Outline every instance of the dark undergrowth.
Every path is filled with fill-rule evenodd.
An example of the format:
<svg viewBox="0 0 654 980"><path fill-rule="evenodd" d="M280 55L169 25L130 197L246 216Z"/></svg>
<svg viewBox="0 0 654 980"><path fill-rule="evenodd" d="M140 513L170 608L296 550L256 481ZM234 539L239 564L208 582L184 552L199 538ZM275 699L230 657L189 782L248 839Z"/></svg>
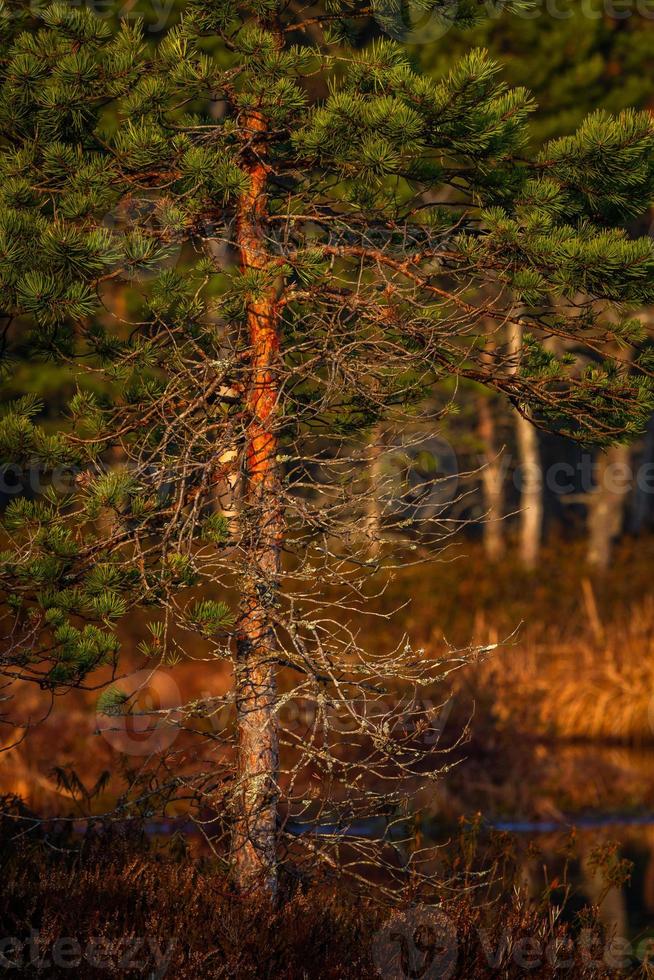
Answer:
<svg viewBox="0 0 654 980"><path fill-rule="evenodd" d="M17 804L12 800L12 817L2 819L0 925L4 976L100 978L105 977L186 978L287 978L291 980L368 978L437 980L501 977L593 978L647 975L598 924L589 908L563 916L551 900L528 901L506 880L493 897L486 888L481 902L476 892L451 886L427 903L400 899L395 907L318 876L291 887L284 883L279 904L236 895L209 858L192 859L182 846L154 844L136 831L113 827L97 828L80 841L39 828L24 832L30 821L16 820Z"/></svg>

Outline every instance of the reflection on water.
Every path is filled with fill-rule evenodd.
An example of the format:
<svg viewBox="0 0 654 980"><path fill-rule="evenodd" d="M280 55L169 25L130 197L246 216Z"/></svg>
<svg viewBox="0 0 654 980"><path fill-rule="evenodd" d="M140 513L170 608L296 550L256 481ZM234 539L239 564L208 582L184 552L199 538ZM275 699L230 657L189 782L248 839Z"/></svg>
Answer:
<svg viewBox="0 0 654 980"><path fill-rule="evenodd" d="M462 815L480 828L481 855L487 843L492 854L498 833L511 840L506 849L520 886L538 904L547 893L570 919L589 904L596 908L609 936L629 941L642 963L645 947L654 937L654 747L640 750L592 745L549 744L527 759L534 746L519 746L515 758L519 758L522 778L516 795L516 772L505 763L498 775L487 766L486 783L480 776L478 758L462 762L456 784L446 779L442 794L432 803L430 815L420 818L420 833L426 841L446 846L457 837L453 829ZM411 821L379 819L358 821L349 826L290 823L285 828L295 835L315 834L383 839L397 850L401 865L408 860L411 849L406 847L416 829ZM513 888L513 876L498 879L502 888ZM648 952L649 962L654 962L654 942ZM483 814L479 824L475 815Z"/></svg>
<svg viewBox="0 0 654 980"><path fill-rule="evenodd" d="M566 828L557 833L532 832L516 834L516 848L524 855L520 864L521 881L527 893L538 902L546 889L564 880L571 888L567 909L571 914L587 903L599 908L599 920L607 927L609 934L629 940L636 950L654 935L654 814L651 824L629 825L612 823L609 818L604 826L598 822L594 827L574 831L575 849L570 849L570 829ZM631 867L629 879L624 883L612 883L610 869L598 867L597 855L605 849L615 847L615 863L628 862Z"/></svg>
<svg viewBox="0 0 654 980"><path fill-rule="evenodd" d="M515 785L516 772L506 768L499 778L494 778L486 802L476 793L473 804L486 816L486 822L495 830L509 834L519 856L521 882L533 899L540 900L545 890L565 881L571 888L570 908L574 911L587 902L599 908L600 919L614 935L627 939L638 948L654 935L654 748L634 749L593 745L546 745L522 751L517 769L522 777L517 797ZM630 879L622 884L620 872L630 866ZM465 775L458 787L461 800L465 800ZM519 809L511 813L509 807L519 801ZM611 857L602 867L602 853Z"/></svg>

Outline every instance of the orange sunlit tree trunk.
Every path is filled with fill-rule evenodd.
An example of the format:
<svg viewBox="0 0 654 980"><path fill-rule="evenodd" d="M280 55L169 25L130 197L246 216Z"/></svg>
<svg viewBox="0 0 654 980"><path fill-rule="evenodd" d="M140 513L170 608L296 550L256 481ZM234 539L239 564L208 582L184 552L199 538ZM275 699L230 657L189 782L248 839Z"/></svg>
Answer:
<svg viewBox="0 0 654 980"><path fill-rule="evenodd" d="M249 380L245 403L246 413L242 513L247 565L242 581L241 613L237 626L237 654L235 673L238 726L238 773L237 820L234 838L234 855L239 885L246 890L262 880L273 894L276 889L277 782L279 758L275 682L275 635L269 612L275 605L280 566L282 534L281 490L277 460L278 442L275 425L279 396L279 320L275 292L271 287L261 298L248 303L246 316L249 354ZM267 213L265 147L266 121L261 115L252 112L243 123L252 134L247 165L250 181L248 191L242 195L237 216L237 242L242 272L265 269L269 260L263 224Z"/></svg>

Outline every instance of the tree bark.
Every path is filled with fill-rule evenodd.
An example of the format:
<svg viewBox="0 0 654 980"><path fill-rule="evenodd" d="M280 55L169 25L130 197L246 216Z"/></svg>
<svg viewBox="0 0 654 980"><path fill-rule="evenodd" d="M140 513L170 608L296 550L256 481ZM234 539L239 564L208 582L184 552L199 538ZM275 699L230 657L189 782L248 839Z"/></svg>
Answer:
<svg viewBox="0 0 654 980"><path fill-rule="evenodd" d="M588 516L587 521L588 537L587 560L591 566L601 571L606 570L610 564L614 543L621 533L624 521L626 503L632 488L631 453L631 445L618 444L598 453L595 462L595 488L588 497ZM634 351L630 350L628 356L629 361L633 359Z"/></svg>
<svg viewBox="0 0 654 980"><path fill-rule="evenodd" d="M489 397L481 393L478 398L478 431L483 447L484 462L481 471L481 476L485 515L483 526L483 542L487 558L491 561L498 561L504 555L505 545L503 522L505 511L504 482L504 471L497 443L495 416Z"/></svg>
<svg viewBox="0 0 654 980"><path fill-rule="evenodd" d="M520 496L520 511L519 553L522 564L527 568L534 568L537 563L541 544L543 513L543 480L537 429L526 419L516 411L515 416L515 427L518 456L521 477ZM515 371L519 368L520 355L522 344L522 328L517 324L511 324L509 328L509 344L511 353L515 360Z"/></svg>
<svg viewBox="0 0 654 980"><path fill-rule="evenodd" d="M278 309L274 289L247 305L247 319L250 365L250 381L246 396L246 425L241 518L243 548L246 564L241 583L241 605L237 633L237 652L235 676L238 737L237 808L233 845L233 860L236 883L241 891L275 894L277 887L276 855L279 753L275 671L276 643L271 613L277 601L282 535L281 485L277 457L276 417L279 398L279 348ZM265 148L259 135L266 131L265 119L252 112L245 123L252 134L248 167L251 185L240 201L237 223L237 239L242 270L265 268L268 260L264 230L267 211Z"/></svg>
<svg viewBox="0 0 654 980"><path fill-rule="evenodd" d="M381 473L383 434L382 427L378 424L373 427L370 436L367 456L368 470L370 484L366 499L366 511L364 524L366 537L368 542L368 551L371 558L377 558L381 548L382 526L382 508L380 498L382 483Z"/></svg>
<svg viewBox="0 0 654 980"><path fill-rule="evenodd" d="M651 504L650 473L654 473L654 414L649 420L645 434L637 478L634 482L634 497L629 528L632 533L639 534L648 526L651 520Z"/></svg>
<svg viewBox="0 0 654 980"><path fill-rule="evenodd" d="M614 542L622 530L626 500L631 489L630 446L619 445L610 448L605 452L599 453L596 463L595 480L596 486L589 496L588 505L588 542L587 559L589 564L599 570L606 570L610 563Z"/></svg>
<svg viewBox="0 0 654 980"><path fill-rule="evenodd" d="M541 545L543 514L542 481L542 471L537 430L531 423L516 412L515 416L516 434L521 473L520 510L520 540L519 551L522 564L528 568L534 568L537 563Z"/></svg>

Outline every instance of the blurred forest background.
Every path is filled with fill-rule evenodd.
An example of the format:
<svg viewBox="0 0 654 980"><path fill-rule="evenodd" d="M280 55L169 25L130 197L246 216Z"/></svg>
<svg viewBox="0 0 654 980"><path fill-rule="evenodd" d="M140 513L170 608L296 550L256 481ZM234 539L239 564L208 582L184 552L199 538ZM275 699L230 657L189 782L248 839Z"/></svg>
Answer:
<svg viewBox="0 0 654 980"><path fill-rule="evenodd" d="M457 673L451 697L443 707L443 745L455 744L458 762L427 805L436 823L445 827L480 810L496 826L549 832L572 814L592 825L587 854L606 830L637 863L628 910L619 887L602 896L611 918L624 926L628 913L639 927L654 920L654 821L654 803L654 418L640 440L601 453L540 432L482 389L468 383L453 391L434 391L434 400L454 398L458 410L440 436L415 447L410 464L421 485L433 475L435 501L453 500L448 515L462 526L435 564L396 572L391 588L377 601L380 613L412 597L404 623L393 626L381 618L365 628L385 634L406 628L420 645L500 644L488 660ZM430 35L430 22L417 23L404 39L419 70L439 77L447 71L454 56L474 46L487 47L501 63L508 83L528 86L538 102L532 129L535 142L572 132L589 112L630 107L654 110L654 4L559 1L553 6L540 2L528 13L488 17L475 29ZM138 730L111 737L97 735L96 694L74 692L50 705L46 697L26 686L22 711L41 723L0 759L0 792L19 794L31 808L46 814L103 812L121 794L121 769L129 768L140 754ZM75 388L66 370L23 358L2 383L3 401L29 392L41 397L54 424ZM176 666L171 689L161 688L161 677L142 697L156 703L181 694L185 700L222 691L227 680L216 667ZM146 637L141 622L121 624L127 668L140 669L139 645ZM139 2L125 5L122 14L144 16L154 38L163 23L164 11ZM108 287L103 301L111 314L129 318L130 291ZM16 474L3 473L2 502L10 501L22 487ZM371 465L396 468L398 450L391 445ZM654 225L654 213L642 215L631 231L646 235ZM641 310L649 334L654 332L654 310ZM369 516L384 534L382 508ZM537 861L525 857L525 874L536 874ZM585 872L585 891L593 892L593 870ZM21 733L3 730L7 745ZM468 725L470 738L459 745L459 735Z"/></svg>

